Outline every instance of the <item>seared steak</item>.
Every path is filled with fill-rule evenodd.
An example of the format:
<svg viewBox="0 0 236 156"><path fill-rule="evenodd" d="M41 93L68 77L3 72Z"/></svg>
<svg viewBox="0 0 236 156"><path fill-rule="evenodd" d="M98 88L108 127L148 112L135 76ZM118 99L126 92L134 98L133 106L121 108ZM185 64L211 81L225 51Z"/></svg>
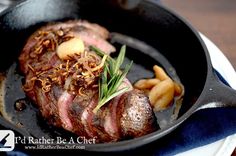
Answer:
<svg viewBox="0 0 236 156"><path fill-rule="evenodd" d="M51 124L57 127L61 127L69 131L88 138L97 137L97 142L108 142L121 140L127 138L132 138L144 135L155 131L157 128L156 120L148 99L140 90L133 90L132 86L128 80L124 79L120 88L129 86L130 90L124 94L116 97L99 109L97 113L92 112L98 103L98 79L103 69L97 68L101 64L102 60L99 56L89 49L89 45L94 45L108 54L116 50L107 40L109 36L109 32L104 28L96 24L92 24L85 21L70 21L68 22L51 24L41 28L30 37L22 51L19 60L20 68L25 77L23 88L26 94L39 108L43 118ZM60 59L57 54L57 50L59 45L71 39L77 37L81 38L85 45L86 54L70 56L68 60Z"/></svg>

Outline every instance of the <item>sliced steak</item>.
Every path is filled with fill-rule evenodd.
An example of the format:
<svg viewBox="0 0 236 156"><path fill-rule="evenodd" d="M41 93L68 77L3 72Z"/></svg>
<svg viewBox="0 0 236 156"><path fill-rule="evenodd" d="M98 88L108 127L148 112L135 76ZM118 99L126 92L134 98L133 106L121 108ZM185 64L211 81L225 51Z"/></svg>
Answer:
<svg viewBox="0 0 236 156"><path fill-rule="evenodd" d="M91 117L90 119L91 114L93 115L91 112L95 104L96 104L95 101L97 101L96 94L97 96L97 91L91 90L87 90L86 92L86 96L83 96L77 95L71 104L71 108L69 112L70 116L69 116L72 122L73 127L73 131L77 134L83 136L89 137L93 137L94 132L90 130Z"/></svg>
<svg viewBox="0 0 236 156"><path fill-rule="evenodd" d="M121 140L127 138L132 138L144 135L157 130L157 124L147 96L140 91L133 89L128 79L125 78L118 89L129 87L129 91L124 94L114 98L98 110L96 114L92 113L98 102L98 81L102 68L94 71L90 70L100 65L102 59L93 52L88 50L90 45L94 45L104 51L108 54L116 49L105 40L109 37L109 32L104 28L96 24L92 24L86 21L78 21L72 21L61 23L51 24L41 28L30 37L22 51L19 58L20 68L25 77L25 83L23 87L26 94L38 107L43 117L48 123L57 127L61 127L68 131L75 133L80 136L88 138L92 138L96 137L96 142L112 142ZM86 52L74 56L68 60L60 60L56 52L58 45L77 36L78 34L85 44Z"/></svg>

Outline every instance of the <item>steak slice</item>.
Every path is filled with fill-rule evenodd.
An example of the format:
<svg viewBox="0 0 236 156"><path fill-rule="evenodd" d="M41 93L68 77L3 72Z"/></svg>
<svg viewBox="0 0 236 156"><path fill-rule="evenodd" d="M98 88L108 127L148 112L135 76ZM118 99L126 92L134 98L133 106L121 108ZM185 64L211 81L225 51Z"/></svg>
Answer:
<svg viewBox="0 0 236 156"><path fill-rule="evenodd" d="M118 105L119 113L116 114L119 114L118 120L119 118L121 132L123 137L128 138L132 138L142 136L146 134L148 134L156 130L157 126L156 119L148 98L142 91L135 89L133 90L128 92L122 95Z"/></svg>

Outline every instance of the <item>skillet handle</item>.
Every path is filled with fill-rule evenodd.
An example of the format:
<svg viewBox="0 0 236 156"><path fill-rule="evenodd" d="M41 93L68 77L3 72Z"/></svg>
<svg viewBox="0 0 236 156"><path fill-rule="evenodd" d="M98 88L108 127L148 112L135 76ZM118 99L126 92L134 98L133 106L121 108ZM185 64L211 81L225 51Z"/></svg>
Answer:
<svg viewBox="0 0 236 156"><path fill-rule="evenodd" d="M208 108L227 107L236 107L236 90L235 90L221 82L219 78L217 77L216 73L213 72L208 82L207 81L208 85L206 87L205 92L203 92L203 96L199 102L200 104L197 110Z"/></svg>

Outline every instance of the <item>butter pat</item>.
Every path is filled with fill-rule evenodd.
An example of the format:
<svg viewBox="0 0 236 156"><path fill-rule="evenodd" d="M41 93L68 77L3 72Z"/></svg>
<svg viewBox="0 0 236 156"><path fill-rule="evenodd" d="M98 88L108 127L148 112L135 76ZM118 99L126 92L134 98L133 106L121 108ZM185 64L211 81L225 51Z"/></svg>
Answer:
<svg viewBox="0 0 236 156"><path fill-rule="evenodd" d="M65 60L70 59L69 55L70 56L73 56L75 54L79 54L83 52L84 52L85 48L83 41L78 37L74 37L76 38L73 38L60 44L57 49L57 54L60 59Z"/></svg>

